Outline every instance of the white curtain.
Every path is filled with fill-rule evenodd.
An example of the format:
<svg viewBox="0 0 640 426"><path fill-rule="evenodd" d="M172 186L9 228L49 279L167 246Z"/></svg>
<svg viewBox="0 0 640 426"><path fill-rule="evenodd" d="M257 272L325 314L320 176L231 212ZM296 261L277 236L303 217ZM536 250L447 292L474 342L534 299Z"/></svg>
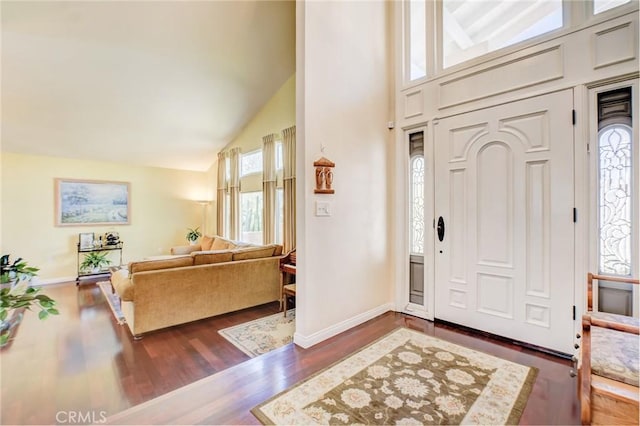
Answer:
<svg viewBox="0 0 640 426"><path fill-rule="evenodd" d="M288 252L296 247L296 150L296 126L291 127L283 130L283 203L284 207L283 234L283 248L284 252Z"/></svg>
<svg viewBox="0 0 640 426"><path fill-rule="evenodd" d="M218 153L217 191L217 207L216 230L217 234L224 237L225 209L225 199L227 182L226 181L226 153L222 151Z"/></svg>
<svg viewBox="0 0 640 426"><path fill-rule="evenodd" d="M275 209L276 185L275 144L275 134L270 134L263 137L263 244L271 244L275 243L275 229L276 213Z"/></svg>
<svg viewBox="0 0 640 426"><path fill-rule="evenodd" d="M230 150L230 180L229 184L230 198L230 233L229 238L233 240L239 239L240 235L240 148L235 147Z"/></svg>

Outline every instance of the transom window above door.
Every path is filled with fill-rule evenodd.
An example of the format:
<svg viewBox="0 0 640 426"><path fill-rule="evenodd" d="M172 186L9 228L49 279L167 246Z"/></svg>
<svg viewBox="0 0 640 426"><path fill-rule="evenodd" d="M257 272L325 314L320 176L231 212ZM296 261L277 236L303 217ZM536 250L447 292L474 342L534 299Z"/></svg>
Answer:
<svg viewBox="0 0 640 426"><path fill-rule="evenodd" d="M478 1L460 0L442 0L443 54L443 69L476 57L554 30L563 26L562 0L482 0Z"/></svg>

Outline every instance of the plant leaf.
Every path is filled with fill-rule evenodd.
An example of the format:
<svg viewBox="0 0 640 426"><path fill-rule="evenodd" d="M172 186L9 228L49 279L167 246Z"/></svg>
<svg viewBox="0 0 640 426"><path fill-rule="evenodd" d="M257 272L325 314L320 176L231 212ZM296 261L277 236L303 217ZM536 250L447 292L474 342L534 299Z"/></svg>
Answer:
<svg viewBox="0 0 640 426"><path fill-rule="evenodd" d="M39 319L42 320L46 319L48 316L48 312L45 310L41 310L38 315Z"/></svg>
<svg viewBox="0 0 640 426"><path fill-rule="evenodd" d="M59 311L57 309L53 308L49 308L48 310L47 308L48 313L52 315L59 315Z"/></svg>

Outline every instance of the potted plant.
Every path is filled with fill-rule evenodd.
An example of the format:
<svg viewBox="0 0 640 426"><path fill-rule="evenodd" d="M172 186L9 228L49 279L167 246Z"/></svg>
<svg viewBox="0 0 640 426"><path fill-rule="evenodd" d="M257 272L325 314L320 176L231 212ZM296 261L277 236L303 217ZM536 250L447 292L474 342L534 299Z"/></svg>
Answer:
<svg viewBox="0 0 640 426"><path fill-rule="evenodd" d="M33 305L40 310L38 316L41 320L45 319L50 315L58 315L59 313L55 307L55 301L48 296L39 293L41 289L30 286L30 281L33 276L37 275L38 268L27 266L27 262L20 258L11 263L9 259L9 255L3 255L0 259L0 281L3 283L11 283L11 287L6 285L0 288L0 346L6 345L9 341L11 329L14 325L18 323L22 316L22 312L15 310L26 309L30 310Z"/></svg>
<svg viewBox="0 0 640 426"><path fill-rule="evenodd" d="M104 251L95 251L86 254L81 264L80 265L80 269L84 271L89 271L93 273L99 272L103 266L108 266L111 262L108 258L108 252Z"/></svg>
<svg viewBox="0 0 640 426"><path fill-rule="evenodd" d="M195 244L198 238L202 236L202 234L199 230L199 226L194 229L188 228L188 233L186 234L186 238L192 246Z"/></svg>
<svg viewBox="0 0 640 426"><path fill-rule="evenodd" d="M24 280L29 281L33 276L37 275L39 268L27 266L27 262L21 258L17 258L13 263L10 263L10 255L7 254L0 257L0 283L6 283L15 282L19 280Z"/></svg>

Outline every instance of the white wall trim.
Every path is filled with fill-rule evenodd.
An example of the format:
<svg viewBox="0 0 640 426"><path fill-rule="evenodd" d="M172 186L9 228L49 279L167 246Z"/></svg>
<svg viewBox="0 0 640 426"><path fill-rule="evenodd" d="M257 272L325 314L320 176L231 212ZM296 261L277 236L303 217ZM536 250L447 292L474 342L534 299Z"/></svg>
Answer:
<svg viewBox="0 0 640 426"><path fill-rule="evenodd" d="M70 276L68 277L62 277L43 279L41 280L36 277L32 279L32 284L38 286L50 285L54 284L58 284L67 282L71 282L76 280L76 276Z"/></svg>
<svg viewBox="0 0 640 426"><path fill-rule="evenodd" d="M308 348L327 339L352 328L378 316L394 309L394 303L390 302L379 306L350 318L307 336L302 335L298 332L294 333L294 343L303 348Z"/></svg>

